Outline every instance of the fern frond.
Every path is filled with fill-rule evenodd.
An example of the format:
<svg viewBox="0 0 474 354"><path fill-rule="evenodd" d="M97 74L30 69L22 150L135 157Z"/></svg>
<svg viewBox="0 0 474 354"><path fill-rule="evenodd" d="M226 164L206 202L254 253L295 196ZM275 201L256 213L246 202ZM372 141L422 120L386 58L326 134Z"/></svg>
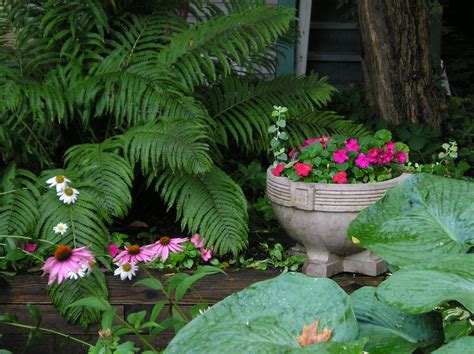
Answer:
<svg viewBox="0 0 474 354"><path fill-rule="evenodd" d="M207 142L209 138L205 130L206 127L197 119L164 117L155 123L133 128L128 131L124 136L126 143L125 149L129 154L131 160L136 161L140 160L142 169L145 172L152 171L158 168L169 168L173 171L184 171L188 173L202 173L208 171L212 165L212 161L209 155L209 147Z"/></svg>
<svg viewBox="0 0 474 354"><path fill-rule="evenodd" d="M217 253L222 254L231 252L235 255L247 245L248 228L247 223L247 206L245 197L240 187L225 173L217 167L213 167L208 173L199 175L189 175L175 174L171 171L167 170L160 174L154 188L160 193L170 209L174 205L177 211L177 219L181 219L181 226L193 232L198 232L205 238L208 246L213 245Z"/></svg>
<svg viewBox="0 0 474 354"><path fill-rule="evenodd" d="M86 184L82 189L87 191L95 198L99 205L106 213L119 218L125 217L131 205L132 200L130 190L132 186L133 177L133 165L118 153L122 151L121 140L115 141L108 141L101 144L82 144L71 147L65 154L65 163L68 169L72 170L80 177L82 182Z"/></svg>
<svg viewBox="0 0 474 354"><path fill-rule="evenodd" d="M59 285L55 283L51 286L47 288L48 292L53 304L58 310L61 315L69 322L73 324L79 322L85 328L91 324L99 322L102 314L99 310L84 306L74 307L68 307L73 303L79 299L91 296L106 299L108 298L108 291L104 274L96 267L94 267L92 273L85 277L80 278L76 280L66 280Z"/></svg>
<svg viewBox="0 0 474 354"><path fill-rule="evenodd" d="M346 118L338 115L334 112L328 111L318 111L306 111L294 114L287 119L287 123L286 130L289 136L289 144L294 147L298 146L308 138L325 136L329 136L333 134L339 134L344 136L357 138L368 135L369 131L361 124L357 124Z"/></svg>
<svg viewBox="0 0 474 354"><path fill-rule="evenodd" d="M289 121L293 115L302 112L310 112L322 107L328 103L335 88L327 83L326 78L320 78L315 74L305 77L297 78L291 75L285 75L271 81L261 81L255 84L244 78L227 78L222 81L222 85L217 85L205 91L202 101L208 102L210 115L216 120L217 141L227 147L231 137L237 144L241 144L247 149L266 149L269 143L267 129L271 122L271 113L273 105L287 106L289 110Z"/></svg>
<svg viewBox="0 0 474 354"><path fill-rule="evenodd" d="M55 190L50 190L41 197L39 205L39 210L40 216L35 231L39 238L58 244L76 247L91 245L91 251L95 254L103 254L106 249L109 234L106 225L110 221L109 217L100 207L93 196L86 191L79 188L80 193L75 203L68 205L59 200ZM53 227L61 222L68 224L69 228L65 235L57 234L53 233ZM49 247L43 244L41 248Z"/></svg>
<svg viewBox="0 0 474 354"><path fill-rule="evenodd" d="M39 217L38 206L38 201L40 197L40 193L37 187L37 177L29 171L17 169L12 162L4 171L0 184L0 235L21 235L30 237L33 236L33 231Z"/></svg>
<svg viewBox="0 0 474 354"><path fill-rule="evenodd" d="M253 53L265 52L282 34L286 32L293 17L293 9L275 6L273 7L256 7L243 12L212 18L206 22L197 24L180 34L173 37L170 43L159 53L157 65L172 69L179 74L183 83L190 89L198 84L202 84L209 80L217 80L217 64L221 67L224 75L228 75L231 71L231 64L244 64Z"/></svg>

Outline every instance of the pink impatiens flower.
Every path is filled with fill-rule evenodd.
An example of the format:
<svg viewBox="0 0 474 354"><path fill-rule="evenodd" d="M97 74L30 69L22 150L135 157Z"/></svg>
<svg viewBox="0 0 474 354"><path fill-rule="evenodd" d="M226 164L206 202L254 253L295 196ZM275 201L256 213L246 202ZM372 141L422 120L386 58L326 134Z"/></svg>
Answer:
<svg viewBox="0 0 474 354"><path fill-rule="evenodd" d="M309 172L312 170L313 166L308 164L302 163L296 163L295 166L295 170L298 175L301 176L305 177L308 176Z"/></svg>
<svg viewBox="0 0 474 354"><path fill-rule="evenodd" d="M333 160L338 163L341 164L342 164L346 161L350 159L349 158L347 155L347 150L341 149L333 153Z"/></svg>
<svg viewBox="0 0 474 354"><path fill-rule="evenodd" d="M192 237L191 237L190 241L194 244L195 248L202 248L204 243L204 238L200 239L200 237L198 233L197 233Z"/></svg>
<svg viewBox="0 0 474 354"><path fill-rule="evenodd" d="M28 243L24 245L21 245L21 249L27 253L33 253L37 248L37 244L35 243Z"/></svg>
<svg viewBox="0 0 474 354"><path fill-rule="evenodd" d="M395 150L395 145L392 141L388 141L390 142L387 142L385 147L387 151L393 153Z"/></svg>
<svg viewBox="0 0 474 354"><path fill-rule="evenodd" d="M116 244L113 243L109 245L108 249L110 256L114 258L115 257L120 253L120 250Z"/></svg>
<svg viewBox="0 0 474 354"><path fill-rule="evenodd" d="M73 249L69 246L61 245L55 251L53 257L48 258L42 268L44 274L49 274L49 278L48 285L51 285L57 277L59 284L71 274L75 275L84 268L88 267L95 262L92 254L84 247L77 248Z"/></svg>
<svg viewBox="0 0 474 354"><path fill-rule="evenodd" d="M357 151L359 150L360 146L358 143L359 142L355 139L348 139L346 142L346 148L348 152Z"/></svg>
<svg viewBox="0 0 474 354"><path fill-rule="evenodd" d="M289 157L292 158L293 158L294 154L295 156L296 159L297 154L296 156L295 154L297 151L296 147L295 149L294 147L288 154Z"/></svg>
<svg viewBox="0 0 474 354"><path fill-rule="evenodd" d="M395 156L398 162L402 164L406 162L407 160L407 156L405 152L401 151L400 151L396 153Z"/></svg>
<svg viewBox="0 0 474 354"><path fill-rule="evenodd" d="M346 172L343 171L338 173L333 177L333 181L339 184L343 184L348 182L347 176Z"/></svg>
<svg viewBox="0 0 474 354"><path fill-rule="evenodd" d="M368 156L361 152L362 153L359 153L355 161L355 163L358 167L363 169L368 167L370 164L370 160Z"/></svg>
<svg viewBox="0 0 474 354"><path fill-rule="evenodd" d="M278 177L279 176L280 176L284 169L284 165L280 164L278 164L273 170L272 168L272 173L273 175Z"/></svg>
<svg viewBox="0 0 474 354"><path fill-rule="evenodd" d="M161 237L158 241L151 245L147 246L156 256L161 256L162 261L166 261L169 256L169 252L178 253L184 249L184 246L180 244L189 240L186 238L171 238L164 236L166 237Z"/></svg>
<svg viewBox="0 0 474 354"><path fill-rule="evenodd" d="M208 250L203 248L201 250L201 257L205 262L210 261L208 260L212 258L212 254L213 248L211 247L212 248Z"/></svg>
<svg viewBox="0 0 474 354"><path fill-rule="evenodd" d="M135 244L124 248L126 249L122 251L114 258L113 262L120 266L127 263L131 263L135 264L139 262L149 262L156 258L154 252L146 246L141 247Z"/></svg>

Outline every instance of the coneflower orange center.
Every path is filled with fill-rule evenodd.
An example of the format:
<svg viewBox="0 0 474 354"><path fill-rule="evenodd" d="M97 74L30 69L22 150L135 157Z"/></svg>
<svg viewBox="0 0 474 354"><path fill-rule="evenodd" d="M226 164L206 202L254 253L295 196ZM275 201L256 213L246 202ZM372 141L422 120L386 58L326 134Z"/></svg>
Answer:
<svg viewBox="0 0 474 354"><path fill-rule="evenodd" d="M57 261L62 262L67 261L65 260L69 259L72 254L72 250L71 247L63 245L57 248L54 254L55 257Z"/></svg>
<svg viewBox="0 0 474 354"><path fill-rule="evenodd" d="M72 196L74 193L72 188L66 188L64 192L67 196Z"/></svg>
<svg viewBox="0 0 474 354"><path fill-rule="evenodd" d="M128 247L128 254L133 255L138 255L140 252L140 246L136 245L131 245L133 246Z"/></svg>
<svg viewBox="0 0 474 354"><path fill-rule="evenodd" d="M56 176L55 179L57 183L63 183L64 181L64 176Z"/></svg>
<svg viewBox="0 0 474 354"><path fill-rule="evenodd" d="M169 237L161 237L159 241L161 245L165 246L169 244L171 240Z"/></svg>
<svg viewBox="0 0 474 354"><path fill-rule="evenodd" d="M122 265L122 269L126 272L129 272L130 271L132 266L131 265L130 263L125 263L127 264Z"/></svg>

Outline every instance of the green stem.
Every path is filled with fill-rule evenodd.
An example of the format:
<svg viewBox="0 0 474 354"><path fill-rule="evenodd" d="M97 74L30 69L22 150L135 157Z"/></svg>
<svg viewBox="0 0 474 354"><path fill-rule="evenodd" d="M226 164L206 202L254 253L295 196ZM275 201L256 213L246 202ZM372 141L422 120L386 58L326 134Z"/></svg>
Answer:
<svg viewBox="0 0 474 354"><path fill-rule="evenodd" d="M119 321L128 328L132 330L135 334L145 345L146 346L154 352L157 352L157 350L142 336L140 332L133 327L127 322L118 315L115 312L114 317Z"/></svg>
<svg viewBox="0 0 474 354"><path fill-rule="evenodd" d="M17 323L7 322L1 322L4 324L16 327L24 328L29 329L37 329L46 332L55 334L70 339L87 346L93 348L91 347L95 347L89 343L88 343L77 338L64 333L59 332L51 329L40 327L31 326Z"/></svg>
<svg viewBox="0 0 474 354"><path fill-rule="evenodd" d="M23 239L32 240L32 238L31 237L16 235L9 235L1 234L0 237L16 238ZM37 241L47 243L55 246L59 246L57 244L47 240L42 239L38 239Z"/></svg>
<svg viewBox="0 0 474 354"><path fill-rule="evenodd" d="M21 251L26 254L33 257L39 261L43 263L44 263L44 260L40 258L32 253L26 252L26 251L22 249Z"/></svg>
<svg viewBox="0 0 474 354"><path fill-rule="evenodd" d="M163 287L162 292L168 300L172 305L183 317L185 319L189 322L190 320L186 314L180 307L176 301L166 292L164 288ZM154 279L153 275L143 266L141 267L148 276L149 277L153 279Z"/></svg>
<svg viewBox="0 0 474 354"><path fill-rule="evenodd" d="M16 192L19 191L29 189L27 188L20 188L18 189L4 192L0 192L0 195L3 195Z"/></svg>
<svg viewBox="0 0 474 354"><path fill-rule="evenodd" d="M71 228L73 236L73 243L75 249L77 247L76 243L76 239L75 226L74 219L72 217L70 208L67 208L70 221L71 221Z"/></svg>

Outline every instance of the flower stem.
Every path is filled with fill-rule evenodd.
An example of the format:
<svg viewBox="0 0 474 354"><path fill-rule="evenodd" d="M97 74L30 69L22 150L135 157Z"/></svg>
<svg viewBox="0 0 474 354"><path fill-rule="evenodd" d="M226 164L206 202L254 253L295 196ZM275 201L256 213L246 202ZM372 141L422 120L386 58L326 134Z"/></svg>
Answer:
<svg viewBox="0 0 474 354"><path fill-rule="evenodd" d="M15 238L31 240L33 239L31 237L16 235L0 234L0 237ZM43 239L39 239L36 241L47 243L55 246L59 246L57 244L47 240Z"/></svg>
<svg viewBox="0 0 474 354"><path fill-rule="evenodd" d="M0 195L5 195L11 193L13 193L19 191L29 189L25 187L26 188L21 188L17 189L4 192L0 192Z"/></svg>
<svg viewBox="0 0 474 354"><path fill-rule="evenodd" d="M181 315L185 320L190 321L190 320L186 314L180 307L176 301L166 292L164 288L163 287L162 292L168 300L172 305ZM154 276L143 266L141 267L148 276L149 277L153 279L154 279Z"/></svg>
<svg viewBox="0 0 474 354"><path fill-rule="evenodd" d="M127 322L118 315L115 312L114 317L118 320L124 325L135 333L135 334L145 345L146 346L154 352L157 352L155 348L142 336L140 332L133 327Z"/></svg>
<svg viewBox="0 0 474 354"><path fill-rule="evenodd" d="M23 324L18 323L6 322L2 322L2 324L10 325L11 326L29 329L37 329L46 332L51 333L73 340L89 347L95 347L89 343L88 343L70 335L50 329L42 327L31 326Z"/></svg>

